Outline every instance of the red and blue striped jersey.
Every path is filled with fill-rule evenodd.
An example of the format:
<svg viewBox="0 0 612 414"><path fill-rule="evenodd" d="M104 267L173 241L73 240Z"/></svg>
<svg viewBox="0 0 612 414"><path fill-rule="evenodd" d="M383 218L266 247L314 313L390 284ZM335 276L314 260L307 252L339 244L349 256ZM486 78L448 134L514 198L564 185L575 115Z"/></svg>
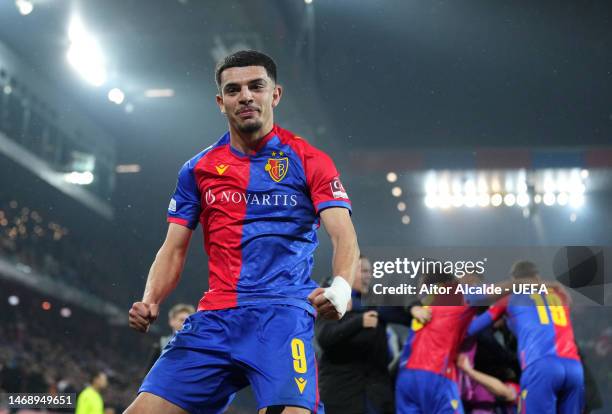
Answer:
<svg viewBox="0 0 612 414"><path fill-rule="evenodd" d="M203 228L205 250L209 258L209 289L199 302L198 310L224 309L244 305L269 304L285 304L298 306L314 312L306 297L317 285L310 277L313 265L313 253L318 243L316 233L319 226L318 214L324 209L334 207L351 208L351 204L339 178L338 172L331 158L296 135L275 125L272 131L262 138L253 154L245 154L230 146L229 132L184 164L180 171L176 188L168 209L167 220L195 230L199 222Z"/></svg>
<svg viewBox="0 0 612 414"><path fill-rule="evenodd" d="M400 361L400 366L405 368L429 371L455 381L457 380L457 374L456 361L459 349L471 321L476 313L476 309L466 304L457 306L431 306L431 320L424 325L413 319Z"/></svg>
<svg viewBox="0 0 612 414"><path fill-rule="evenodd" d="M507 315L507 325L517 338L518 344L518 353L522 370L535 361L544 357L551 356L580 360L574 337L569 311L568 300L564 292L552 288L548 294L514 294L501 299L489 308L486 312L474 319L469 328L468 334L473 335L491 324L505 314Z"/></svg>

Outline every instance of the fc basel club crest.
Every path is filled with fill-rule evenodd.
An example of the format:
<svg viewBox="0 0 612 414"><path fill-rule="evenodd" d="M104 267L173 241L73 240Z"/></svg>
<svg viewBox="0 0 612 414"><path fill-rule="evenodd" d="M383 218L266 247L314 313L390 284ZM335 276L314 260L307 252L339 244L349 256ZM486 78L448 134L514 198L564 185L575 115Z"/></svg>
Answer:
<svg viewBox="0 0 612 414"><path fill-rule="evenodd" d="M272 158L269 158L265 166L265 170L269 173L270 177L276 182L282 181L285 177L287 173L289 165L289 160L287 156L283 157L284 153L282 151L277 154L276 152L272 152Z"/></svg>

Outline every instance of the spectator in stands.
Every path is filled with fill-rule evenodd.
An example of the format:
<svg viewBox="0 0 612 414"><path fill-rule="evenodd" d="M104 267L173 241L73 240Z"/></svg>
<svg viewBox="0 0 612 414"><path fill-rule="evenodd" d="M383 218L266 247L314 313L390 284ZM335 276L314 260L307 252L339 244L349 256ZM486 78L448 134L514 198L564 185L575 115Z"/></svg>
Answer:
<svg viewBox="0 0 612 414"><path fill-rule="evenodd" d="M101 393L108 385L107 375L103 372L99 371L91 376L91 384L84 389L79 395L77 399L76 410L75 414L104 414L104 405Z"/></svg>
<svg viewBox="0 0 612 414"><path fill-rule="evenodd" d="M171 308L168 314L168 323L172 330L171 334L160 338L159 342L154 344L147 368L143 375L144 376L150 369L160 356L163 349L173 337L175 333L181 329L187 317L195 312L195 308L191 305L182 303L178 303Z"/></svg>

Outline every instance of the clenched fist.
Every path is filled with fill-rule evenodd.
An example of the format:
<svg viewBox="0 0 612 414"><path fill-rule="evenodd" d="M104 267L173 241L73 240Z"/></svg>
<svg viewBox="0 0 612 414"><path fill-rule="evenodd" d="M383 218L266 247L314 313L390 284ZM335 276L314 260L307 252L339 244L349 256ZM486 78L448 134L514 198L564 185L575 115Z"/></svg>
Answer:
<svg viewBox="0 0 612 414"><path fill-rule="evenodd" d="M142 302L135 302L129 311L129 326L134 329L140 332L147 332L151 324L157 319L159 312L159 305L155 304L149 304Z"/></svg>

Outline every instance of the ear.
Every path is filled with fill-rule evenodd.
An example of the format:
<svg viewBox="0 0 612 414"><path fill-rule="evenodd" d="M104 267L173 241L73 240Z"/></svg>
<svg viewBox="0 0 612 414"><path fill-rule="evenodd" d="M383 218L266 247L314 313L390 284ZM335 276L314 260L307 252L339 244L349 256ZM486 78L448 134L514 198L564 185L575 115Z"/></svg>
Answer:
<svg viewBox="0 0 612 414"><path fill-rule="evenodd" d="M220 111L224 114L226 113L225 110L223 102L223 99L221 95L219 94L217 94L216 97L216 102L219 107Z"/></svg>
<svg viewBox="0 0 612 414"><path fill-rule="evenodd" d="M275 85L273 93L273 96L272 107L276 107L279 103L282 95L282 86L278 85Z"/></svg>

